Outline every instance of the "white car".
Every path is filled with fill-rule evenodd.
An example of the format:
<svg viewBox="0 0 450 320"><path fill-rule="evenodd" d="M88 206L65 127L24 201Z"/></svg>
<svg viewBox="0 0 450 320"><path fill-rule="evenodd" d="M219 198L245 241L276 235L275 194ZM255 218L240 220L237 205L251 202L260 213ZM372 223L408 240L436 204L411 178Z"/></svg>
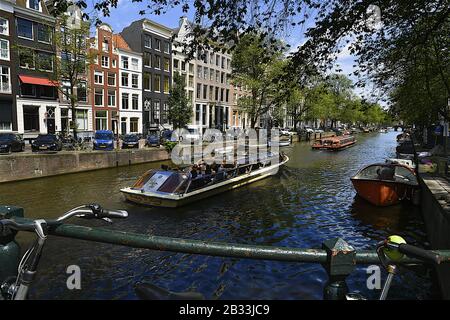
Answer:
<svg viewBox="0 0 450 320"><path fill-rule="evenodd" d="M309 127L305 127L304 129L306 133L314 133L314 129L313 129Z"/></svg>

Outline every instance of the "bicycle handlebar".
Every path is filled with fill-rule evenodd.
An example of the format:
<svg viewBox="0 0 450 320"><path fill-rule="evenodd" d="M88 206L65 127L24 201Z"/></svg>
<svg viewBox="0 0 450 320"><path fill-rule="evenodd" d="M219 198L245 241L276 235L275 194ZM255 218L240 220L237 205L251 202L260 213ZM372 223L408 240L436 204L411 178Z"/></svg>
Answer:
<svg viewBox="0 0 450 320"><path fill-rule="evenodd" d="M96 204L91 204L87 205L80 206L70 210L55 220L46 220L45 222L48 226L52 226L60 224L64 221L74 216L79 216L87 218L95 218L99 219L110 218L124 218L128 217L128 212L124 210L117 210L103 209L100 205ZM28 223L22 224L18 223L12 219L2 219L0 222L0 235L6 233L8 227L17 231L35 231L35 225Z"/></svg>
<svg viewBox="0 0 450 320"><path fill-rule="evenodd" d="M398 247L398 251L407 255L415 257L425 261L431 262L435 264L439 264L441 263L441 259L440 255L430 251L414 246L407 244L400 244Z"/></svg>

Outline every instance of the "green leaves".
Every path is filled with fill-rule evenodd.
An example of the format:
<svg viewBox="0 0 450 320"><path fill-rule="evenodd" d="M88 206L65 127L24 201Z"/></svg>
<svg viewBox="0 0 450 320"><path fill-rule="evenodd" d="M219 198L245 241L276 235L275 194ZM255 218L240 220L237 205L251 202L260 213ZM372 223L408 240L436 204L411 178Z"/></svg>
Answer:
<svg viewBox="0 0 450 320"><path fill-rule="evenodd" d="M183 77L176 71L173 78L173 86L170 92L168 103L169 105L168 118L171 123L173 123L174 128L182 128L186 126L191 120L192 114L192 108L191 104L186 95L185 85L185 81Z"/></svg>

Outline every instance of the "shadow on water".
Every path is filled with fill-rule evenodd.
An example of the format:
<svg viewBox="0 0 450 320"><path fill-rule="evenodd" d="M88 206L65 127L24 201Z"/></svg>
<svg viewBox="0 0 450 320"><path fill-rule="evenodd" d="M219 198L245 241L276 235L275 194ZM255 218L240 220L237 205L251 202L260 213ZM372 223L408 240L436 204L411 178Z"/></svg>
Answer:
<svg viewBox="0 0 450 320"><path fill-rule="evenodd" d="M392 233L404 235L412 243L427 246L426 238L419 210L407 205L396 206L382 209L373 207L356 197L349 178L363 165L384 160L395 153L395 132L385 134L358 135L358 144L350 149L335 153L312 151L308 143L296 143L284 149L291 160L274 176L182 208L168 209L140 207L124 201L118 189L132 184L143 172L153 167L159 167L160 163L131 166L0 185L0 202L23 206L30 217L56 217L66 210L83 203L97 202L106 207L127 209L130 214L128 219L106 226L100 221L73 221L77 223L146 234L224 242L272 245L303 248L319 248L324 240L340 236L358 249L373 249L379 240ZM319 265L214 257L145 250L55 237L51 237L46 246L36 282L30 293L33 299L136 299L133 286L138 282L149 282L174 291L197 291L211 299L321 299L323 287L327 279L325 270ZM397 278L389 297L398 299L431 297L436 293L431 275L406 272L403 278ZM348 278L350 288L374 298L377 293L367 289L365 283L367 276L364 268L360 267ZM65 269L72 264L80 265L82 275L82 290L67 290ZM19 241L24 244L30 242L30 235L20 235Z"/></svg>

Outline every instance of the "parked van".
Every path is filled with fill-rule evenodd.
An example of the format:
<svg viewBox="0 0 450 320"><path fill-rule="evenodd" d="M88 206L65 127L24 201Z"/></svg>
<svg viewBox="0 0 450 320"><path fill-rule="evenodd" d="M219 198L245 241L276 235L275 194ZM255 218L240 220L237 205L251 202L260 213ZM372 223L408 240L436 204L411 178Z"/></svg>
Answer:
<svg viewBox="0 0 450 320"><path fill-rule="evenodd" d="M114 150L114 135L112 131L110 130L97 130L94 137L93 144L93 149L96 150Z"/></svg>

